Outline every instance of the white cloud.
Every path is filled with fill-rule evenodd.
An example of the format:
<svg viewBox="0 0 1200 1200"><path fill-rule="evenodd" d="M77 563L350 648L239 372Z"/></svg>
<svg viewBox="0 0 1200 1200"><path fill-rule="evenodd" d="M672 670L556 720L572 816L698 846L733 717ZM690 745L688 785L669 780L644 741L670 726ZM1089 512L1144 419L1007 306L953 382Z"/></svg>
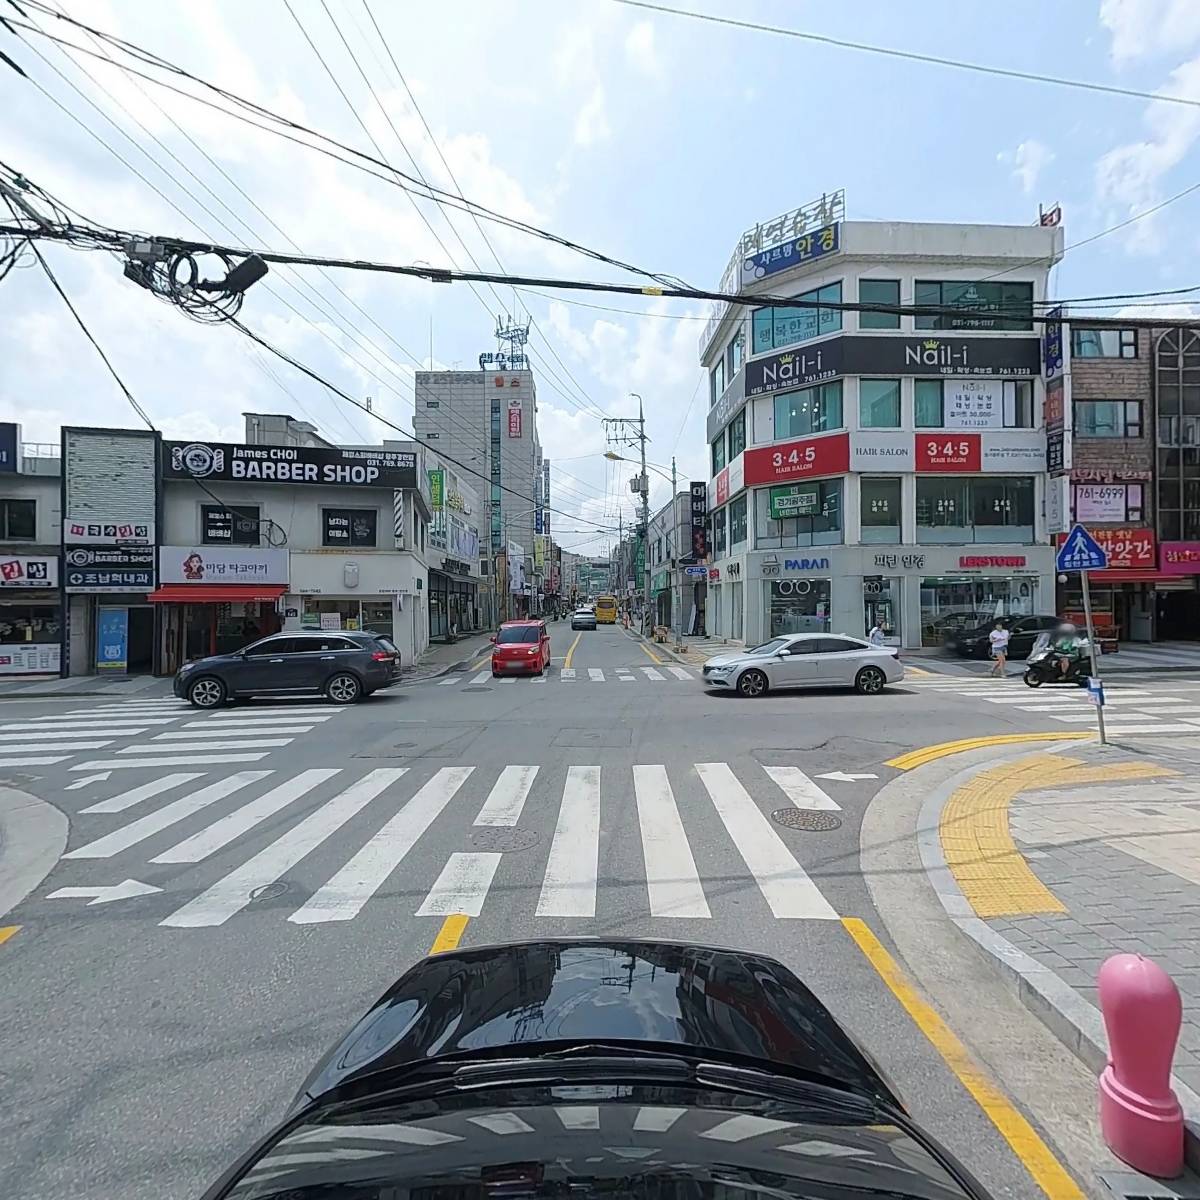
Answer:
<svg viewBox="0 0 1200 1200"><path fill-rule="evenodd" d="M1115 65L1122 66L1141 58L1169 52L1179 53L1200 40L1200 4L1195 0L1102 0L1099 13L1100 22L1112 35L1110 54Z"/></svg>
<svg viewBox="0 0 1200 1200"><path fill-rule="evenodd" d="M631 66L642 74L654 79L661 79L664 74L664 68L656 48L654 26L648 21L639 21L633 25L625 39L625 58Z"/></svg>
<svg viewBox="0 0 1200 1200"><path fill-rule="evenodd" d="M1200 135L1200 109L1153 101L1143 113L1148 135L1143 139L1116 147L1101 157L1096 166L1096 186L1100 205L1108 207L1108 215L1120 220L1144 211L1163 199L1163 183L1171 171L1187 157ZM1162 90L1171 94L1200 99L1200 56L1173 70ZM1138 221L1131 229L1125 245L1131 251L1153 250L1159 245L1158 224L1152 217ZM1116 222L1105 218L1105 225Z"/></svg>
<svg viewBox="0 0 1200 1200"><path fill-rule="evenodd" d="M1027 195L1031 194L1036 186L1040 175L1055 159L1055 154L1046 145L1035 139L1031 138L1020 143L1011 155L1004 151L996 156L999 161L1012 164L1013 174L1021 184L1023 192Z"/></svg>
<svg viewBox="0 0 1200 1200"><path fill-rule="evenodd" d="M612 131L608 118L605 90L602 84L597 83L577 115L573 133L574 142L581 147L588 147L609 139Z"/></svg>

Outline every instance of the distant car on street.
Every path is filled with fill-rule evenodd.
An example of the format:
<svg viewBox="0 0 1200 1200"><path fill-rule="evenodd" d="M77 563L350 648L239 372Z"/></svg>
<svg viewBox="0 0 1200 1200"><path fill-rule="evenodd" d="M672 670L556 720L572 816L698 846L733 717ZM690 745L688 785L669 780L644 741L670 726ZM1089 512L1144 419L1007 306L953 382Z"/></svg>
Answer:
<svg viewBox="0 0 1200 1200"><path fill-rule="evenodd" d="M545 622L537 617L503 623L494 637L491 664L493 677L519 673L543 675L550 662L550 636Z"/></svg>
<svg viewBox="0 0 1200 1200"><path fill-rule="evenodd" d="M357 631L297 631L270 635L235 652L202 658L182 666L174 677L174 694L199 708L215 708L232 699L251 696L323 695L334 704L350 704L400 680L401 654L393 642L383 635Z"/></svg>
<svg viewBox="0 0 1200 1200"><path fill-rule="evenodd" d="M586 607L578 608L571 616L571 630L595 630L597 626L596 616L593 609Z"/></svg>
<svg viewBox="0 0 1200 1200"><path fill-rule="evenodd" d="M1011 631L1007 652L1009 659L1025 658L1030 652L1040 633L1054 630L1062 622L1060 617L1045 614L1020 617L998 618ZM995 627L997 619L993 618L973 628L960 630L949 643L952 649L962 657L975 658L987 658L990 653L989 635Z"/></svg>
<svg viewBox="0 0 1200 1200"><path fill-rule="evenodd" d="M708 660L702 670L702 680L708 686L733 689L745 697L756 697L774 689L853 687L861 694L878 694L887 684L899 682L905 674L896 647L878 646L862 639L839 635L817 634L780 635L754 648L716 656Z"/></svg>

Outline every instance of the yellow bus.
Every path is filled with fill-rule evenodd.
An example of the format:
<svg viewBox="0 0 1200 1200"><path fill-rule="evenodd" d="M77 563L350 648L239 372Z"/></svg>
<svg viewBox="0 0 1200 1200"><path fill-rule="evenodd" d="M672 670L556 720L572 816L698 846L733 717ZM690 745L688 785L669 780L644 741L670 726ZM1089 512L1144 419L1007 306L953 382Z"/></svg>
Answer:
<svg viewBox="0 0 1200 1200"><path fill-rule="evenodd" d="M617 619L617 603L615 597L610 595L602 595L597 597L595 604L595 613L597 624L615 624Z"/></svg>

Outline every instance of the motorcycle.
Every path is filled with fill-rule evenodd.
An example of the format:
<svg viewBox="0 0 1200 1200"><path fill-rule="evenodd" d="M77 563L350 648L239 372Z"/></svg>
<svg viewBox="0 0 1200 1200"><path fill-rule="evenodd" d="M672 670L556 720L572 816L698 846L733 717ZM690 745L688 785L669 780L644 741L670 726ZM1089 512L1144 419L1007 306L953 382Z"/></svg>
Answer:
<svg viewBox="0 0 1200 1200"><path fill-rule="evenodd" d="M820 1001L785 967L767 956L672 942L566 938L448 952L426 958L401 977L314 1069L280 1124L254 1145L206 1192L203 1200L330 1200L337 1197L469 1195L484 1200L553 1200L576 1193L651 1200L665 1196L884 1196L930 1200L989 1200L978 1181L908 1115L895 1091Z"/></svg>
<svg viewBox="0 0 1200 1200"><path fill-rule="evenodd" d="M1079 652L1064 674L1060 668L1060 654L1053 648L1053 635L1046 631L1038 636L1026 661L1026 669L1022 677L1025 684L1033 689L1043 685L1066 684L1078 687L1087 687L1089 672L1088 642L1086 638L1079 639Z"/></svg>

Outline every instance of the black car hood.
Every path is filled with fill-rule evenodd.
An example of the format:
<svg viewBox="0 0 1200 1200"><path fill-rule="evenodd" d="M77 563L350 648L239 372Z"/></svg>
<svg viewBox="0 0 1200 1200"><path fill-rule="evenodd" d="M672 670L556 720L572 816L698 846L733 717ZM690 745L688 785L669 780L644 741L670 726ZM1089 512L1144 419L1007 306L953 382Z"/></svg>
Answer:
<svg viewBox="0 0 1200 1200"><path fill-rule="evenodd" d="M705 1057L705 1051L757 1060L769 1072L776 1065L824 1077L829 1083L874 1101L900 1106L893 1092L817 998L788 970L769 957L692 945L649 941L557 939L444 953L427 958L402 976L313 1071L297 1099L298 1105L335 1097L350 1084L357 1093L369 1075L387 1073L389 1087L396 1084L395 1070L449 1056L466 1057L520 1047L521 1054L594 1042L672 1046Z"/></svg>

